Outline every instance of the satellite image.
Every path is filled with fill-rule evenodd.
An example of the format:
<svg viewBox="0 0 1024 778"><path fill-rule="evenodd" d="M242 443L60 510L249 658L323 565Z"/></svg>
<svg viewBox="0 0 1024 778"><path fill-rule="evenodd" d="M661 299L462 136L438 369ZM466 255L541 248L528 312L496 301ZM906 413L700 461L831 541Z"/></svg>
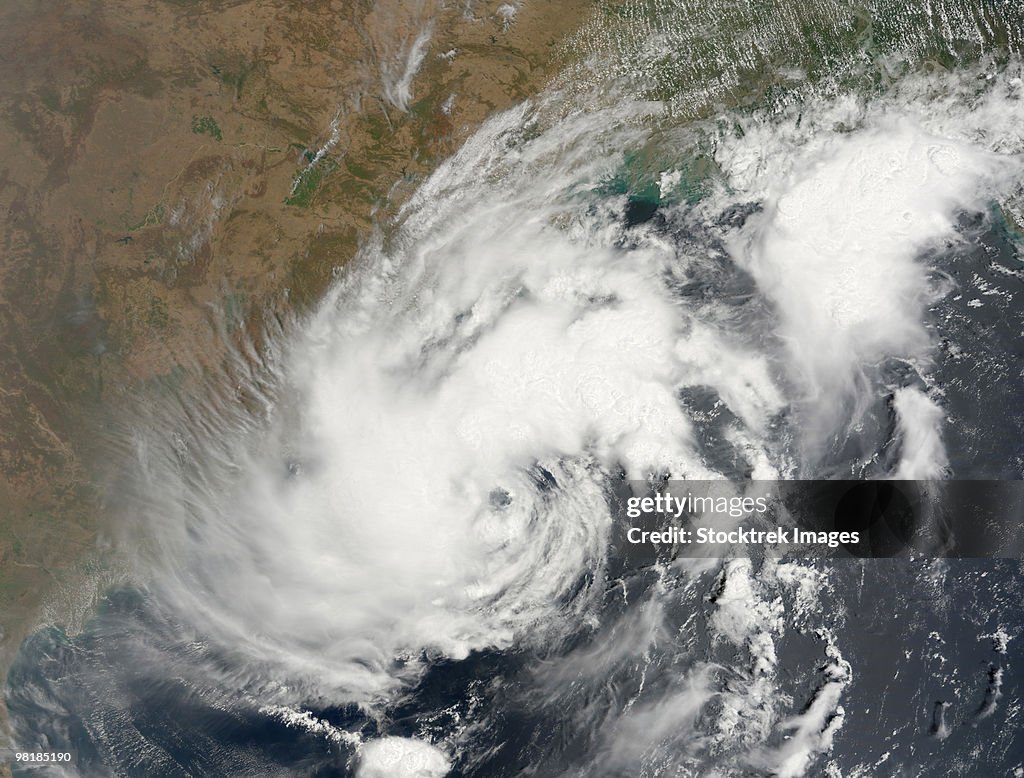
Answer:
<svg viewBox="0 0 1024 778"><path fill-rule="evenodd" d="M1024 4L990 0L1 0L0 26L0 776L55 777L664 778L1024 776Z"/></svg>

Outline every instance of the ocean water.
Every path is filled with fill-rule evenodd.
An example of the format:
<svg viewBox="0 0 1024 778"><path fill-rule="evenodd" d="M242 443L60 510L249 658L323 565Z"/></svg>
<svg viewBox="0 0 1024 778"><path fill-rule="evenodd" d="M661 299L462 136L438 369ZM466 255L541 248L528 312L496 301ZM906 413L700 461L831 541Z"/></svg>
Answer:
<svg viewBox="0 0 1024 778"><path fill-rule="evenodd" d="M204 398L180 397L127 412L118 447L130 455L117 503L134 585L110 592L82 635L43 629L24 644L5 691L17 737L26 748L73 752L69 775L624 776L971 775L1024 769L1019 717L1020 560L685 560L628 567L614 542L613 488L625 479L1021 478L1021 171L1024 118L1019 11L989 4L673 3L609 5L572 40L573 65L537 98L490 119L360 252L313 314L270 334L261 353L243 352ZM416 83L404 72L388 99L399 109Z"/></svg>

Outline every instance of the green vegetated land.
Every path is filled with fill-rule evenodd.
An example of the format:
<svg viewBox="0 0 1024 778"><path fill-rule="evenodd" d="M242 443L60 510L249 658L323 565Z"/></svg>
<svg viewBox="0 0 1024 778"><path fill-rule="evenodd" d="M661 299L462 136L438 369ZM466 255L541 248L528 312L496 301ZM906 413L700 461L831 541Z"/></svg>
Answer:
<svg viewBox="0 0 1024 778"><path fill-rule="evenodd" d="M193 116L191 126L192 132L196 134L207 135L218 141L222 141L223 137L222 132L216 121L211 116Z"/></svg>

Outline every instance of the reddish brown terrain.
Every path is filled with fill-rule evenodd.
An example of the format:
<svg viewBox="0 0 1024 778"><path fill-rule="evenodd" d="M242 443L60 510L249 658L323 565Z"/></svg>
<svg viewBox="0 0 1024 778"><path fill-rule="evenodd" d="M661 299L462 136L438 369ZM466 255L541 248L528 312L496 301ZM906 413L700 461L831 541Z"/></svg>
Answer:
<svg viewBox="0 0 1024 778"><path fill-rule="evenodd" d="M538 90L556 72L561 41L590 10L589 0L529 2L510 18L500 2L433 3L254 0L10 0L0 6L0 451L0 675L29 630L49 621L73 631L88 613L97 592L119 575L102 543L106 495L100 477L109 461L104 433L126 403L178 381L198 364L215 370L226 346L213 327L219 318L235 328L258 322L274 310L301 310L321 295L336 269L350 259L367 233L489 114L513 104ZM418 36L428 23L432 31L408 97L400 86Z"/></svg>

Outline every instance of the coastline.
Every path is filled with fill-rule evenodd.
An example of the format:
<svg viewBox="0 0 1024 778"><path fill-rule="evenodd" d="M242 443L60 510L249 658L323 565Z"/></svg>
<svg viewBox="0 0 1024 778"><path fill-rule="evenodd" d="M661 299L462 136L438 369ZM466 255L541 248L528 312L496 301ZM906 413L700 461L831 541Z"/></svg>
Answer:
<svg viewBox="0 0 1024 778"><path fill-rule="evenodd" d="M5 674L23 639L44 623L79 629L103 592L122 575L105 540L103 483L111 464L106 432L124 405L167 390L186 393L202 370L217 370L231 344L217 338L220 324L242 336L269 316L300 313L316 302L360 244L485 118L534 94L558 72L560 43L592 9L590 2L524 4L511 19L495 2L465 9L407 11L396 1L352 8L328 2L301 5L220 2L211 10L194 3L110 2L98 6L25 2L7 7L2 29L18 59L0 64L0 97L5 107L1 131L6 254L0 262L0 294L8 343L1 351L6 421L0 429L0 500L5 516L0 532L0 674ZM0 703L0 732L8 729Z"/></svg>

